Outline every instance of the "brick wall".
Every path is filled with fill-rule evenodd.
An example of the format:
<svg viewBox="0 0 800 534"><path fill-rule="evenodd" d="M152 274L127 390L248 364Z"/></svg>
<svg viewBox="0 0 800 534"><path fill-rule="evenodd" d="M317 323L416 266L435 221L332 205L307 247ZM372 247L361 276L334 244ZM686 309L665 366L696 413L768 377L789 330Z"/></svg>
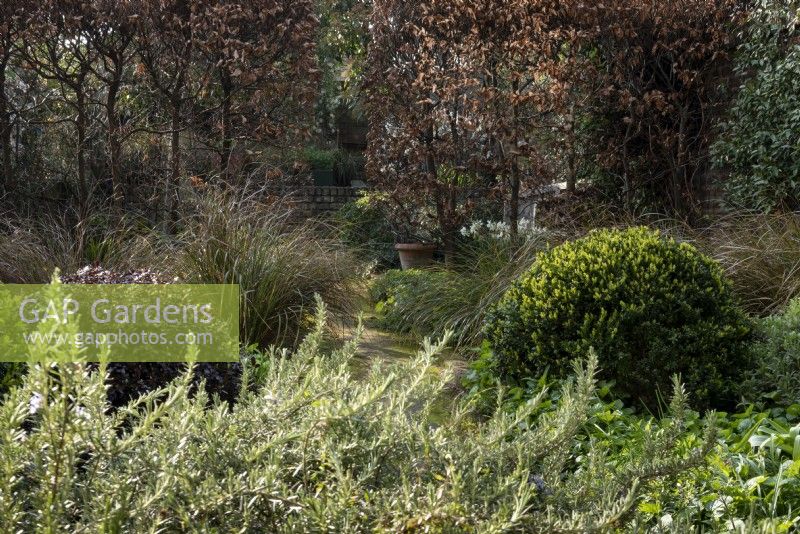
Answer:
<svg viewBox="0 0 800 534"><path fill-rule="evenodd" d="M307 216L315 216L329 214L337 211L348 202L357 198L361 189L352 187L320 186L306 186L297 191L293 196L294 200Z"/></svg>

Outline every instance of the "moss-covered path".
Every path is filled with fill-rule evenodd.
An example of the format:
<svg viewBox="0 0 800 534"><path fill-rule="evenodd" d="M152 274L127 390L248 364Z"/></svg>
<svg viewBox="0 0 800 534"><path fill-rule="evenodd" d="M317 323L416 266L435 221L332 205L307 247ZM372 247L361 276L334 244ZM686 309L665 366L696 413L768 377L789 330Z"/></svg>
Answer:
<svg viewBox="0 0 800 534"><path fill-rule="evenodd" d="M369 318L364 321L363 333L356 360L356 372L364 372L377 361L384 362L389 364L411 358L420 350L421 344L411 337L387 332L376 327L373 319ZM449 389L454 396L463 391L461 384L463 375L466 371L468 364L467 360L450 350L445 350L438 358L434 368L434 372L441 372L447 369L451 370L453 377ZM345 332L345 339L351 339L355 334L355 327L348 327Z"/></svg>

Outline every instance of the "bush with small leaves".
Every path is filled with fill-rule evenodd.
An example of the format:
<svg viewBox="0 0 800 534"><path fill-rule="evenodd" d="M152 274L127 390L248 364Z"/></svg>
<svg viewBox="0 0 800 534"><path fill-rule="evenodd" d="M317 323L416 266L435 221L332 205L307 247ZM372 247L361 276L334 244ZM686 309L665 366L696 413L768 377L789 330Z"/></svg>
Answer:
<svg viewBox="0 0 800 534"><path fill-rule="evenodd" d="M246 383L235 406L211 400L202 388L194 395L189 394L191 372L115 411L109 409L104 389L105 367L93 373L82 363L35 363L21 387L13 388L0 407L0 531L94 532L98 530L188 532L503 532L604 531L629 526L647 486L700 464L715 440L712 426L703 439L689 447L679 439L687 406L681 388L676 388L673 425L647 425L631 443L630 452L610 462L603 444L589 446L578 465L571 456L594 399L596 358L575 367L576 377L564 384L556 406L542 413L543 393L514 411L500 410L486 420L476 418L471 402L456 401L451 416L438 425L430 425L431 410L452 377L433 371L434 357L444 344L427 344L416 358L389 366L376 364L366 378L356 380L350 372L356 341L323 356L324 308L320 307L316 328L293 354L275 349L247 364ZM49 353L40 356L74 360L79 354Z"/></svg>
<svg viewBox="0 0 800 534"><path fill-rule="evenodd" d="M625 230L604 229L557 247L539 257L529 272L521 277L488 315L486 334L494 354L493 365L499 374L513 378L538 377L547 369L556 376L568 373L574 359L583 355L592 347L598 351L605 377L616 381L620 390L653 406L670 388L670 376L680 374L700 406L724 405L733 400L732 385L745 369L744 342L750 334L750 322L737 305L720 267L689 244L676 242L642 226Z"/></svg>

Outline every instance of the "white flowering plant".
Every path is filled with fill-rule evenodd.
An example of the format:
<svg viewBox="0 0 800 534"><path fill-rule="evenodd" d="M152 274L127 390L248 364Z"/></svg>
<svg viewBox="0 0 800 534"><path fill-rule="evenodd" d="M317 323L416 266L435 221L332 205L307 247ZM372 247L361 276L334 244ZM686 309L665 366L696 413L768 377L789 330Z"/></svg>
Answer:
<svg viewBox="0 0 800 534"><path fill-rule="evenodd" d="M505 221L477 220L468 225L461 228L460 232L461 236L468 238L482 238L487 237L498 240L507 240L511 238L511 225ZM518 235L523 237L536 236L543 234L547 232L545 228L537 226L533 219L522 218L518 220Z"/></svg>

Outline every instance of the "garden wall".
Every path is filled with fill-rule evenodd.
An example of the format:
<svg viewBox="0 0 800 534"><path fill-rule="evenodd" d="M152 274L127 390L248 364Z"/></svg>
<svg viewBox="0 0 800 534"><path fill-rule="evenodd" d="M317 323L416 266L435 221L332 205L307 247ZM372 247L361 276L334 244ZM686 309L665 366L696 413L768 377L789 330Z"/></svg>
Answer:
<svg viewBox="0 0 800 534"><path fill-rule="evenodd" d="M359 192L364 188L348 187L324 186L307 186L302 188L295 193L294 198L302 212L308 216L315 216L329 214L337 211L348 202L358 197Z"/></svg>

